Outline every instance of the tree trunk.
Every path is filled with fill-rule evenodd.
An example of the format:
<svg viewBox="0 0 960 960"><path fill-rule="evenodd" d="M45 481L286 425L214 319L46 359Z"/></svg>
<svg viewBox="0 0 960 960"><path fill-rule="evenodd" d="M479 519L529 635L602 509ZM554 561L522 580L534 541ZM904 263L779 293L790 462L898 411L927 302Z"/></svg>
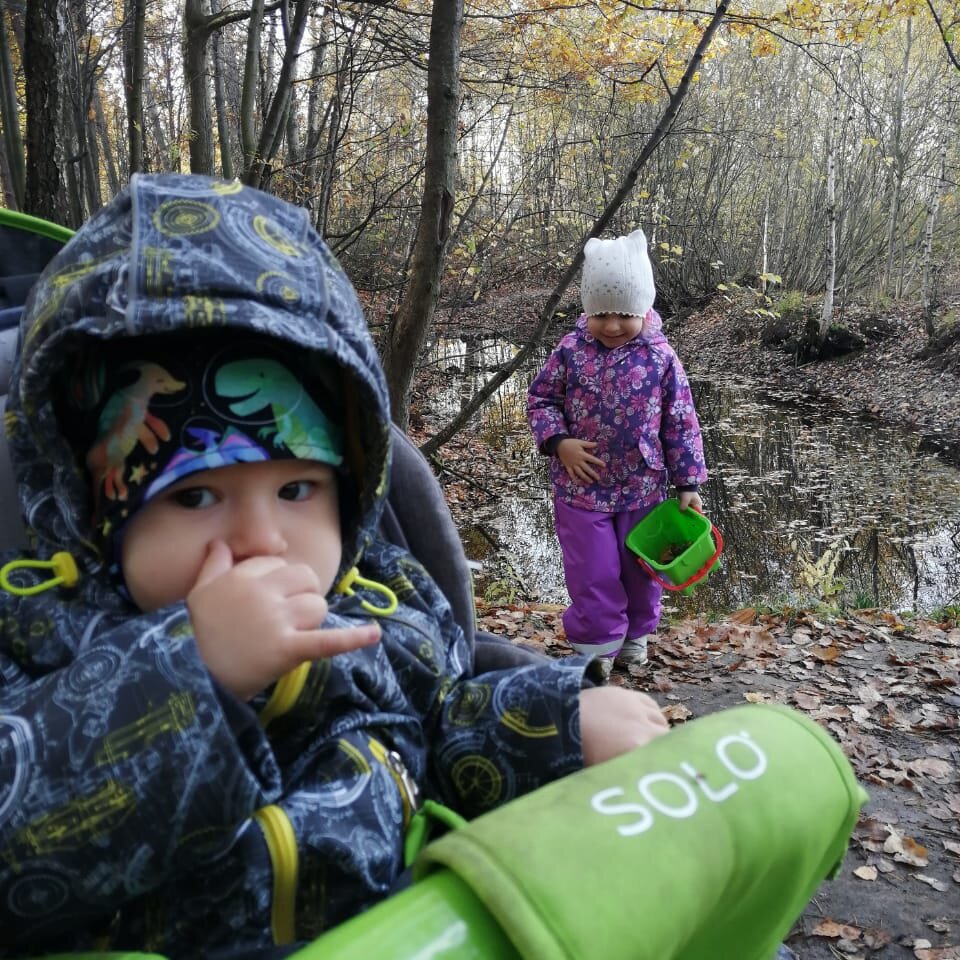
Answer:
<svg viewBox="0 0 960 960"><path fill-rule="evenodd" d="M257 146L256 127L256 109L257 95L260 73L260 56L264 11L264 0L254 0L247 32L247 44L241 94L239 125L241 152L244 172L252 168L255 159Z"/></svg>
<svg viewBox="0 0 960 960"><path fill-rule="evenodd" d="M3 143L9 178L10 198L10 205L19 210L24 205L25 177L24 149L20 131L19 112L16 94L16 83L11 58L10 44L13 38L8 35L6 24L6 1L0 4L0 120L3 126Z"/></svg>
<svg viewBox="0 0 960 960"><path fill-rule="evenodd" d="M334 89L328 111L328 134L323 166L320 179L319 194L316 208L315 221L318 232L325 237L331 199L342 113L342 73L338 69Z"/></svg>
<svg viewBox="0 0 960 960"><path fill-rule="evenodd" d="M95 113L95 120L96 132L105 162L108 188L111 197L116 196L120 189L120 180L114 160L112 146L104 116L102 100L99 89L95 83L93 91L92 102Z"/></svg>
<svg viewBox="0 0 960 960"><path fill-rule="evenodd" d="M816 326L814 338L808 337L808 346L816 353L821 352L833 316L836 280L837 252L837 219L836 186L837 142L839 138L841 99L841 89L839 74L842 69L842 60L838 67L838 76L834 96L834 102L830 128L828 132L828 144L826 194L826 241L824 265L825 283L824 299L822 304L819 322Z"/></svg>
<svg viewBox="0 0 960 960"><path fill-rule="evenodd" d="M606 227L632 190L639 174L660 143L669 133L701 62L727 12L731 0L720 0L676 89L671 96L667 108L628 172L622 185L583 240L577 253L548 299L530 339L468 402L463 403L456 417L422 446L424 455L431 456L445 443L452 438L515 371L520 368L539 345L551 325L557 306L583 261L583 247L588 239L599 235Z"/></svg>
<svg viewBox="0 0 960 960"><path fill-rule="evenodd" d="M285 118L292 93L292 85L294 70L305 29L311 4L310 0L298 0L295 6L294 20L286 37L286 46L276 87L251 162L246 167L242 178L246 184L258 187L264 183L269 164L278 151L282 138Z"/></svg>
<svg viewBox="0 0 960 960"><path fill-rule="evenodd" d="M932 255L934 227L942 200L949 190L951 185L947 173L947 154L949 137L945 135L941 139L939 158L939 168L937 182L933 189L933 195L928 205L923 238L921 299L925 329L928 339L932 339L935 334L933 314L936 298L933 279L933 259ZM945 123L945 129L950 130L956 105L952 105Z"/></svg>
<svg viewBox="0 0 960 960"><path fill-rule="evenodd" d="M210 28L203 7L203 0L185 0L183 38L184 77L189 94L189 134L190 172L210 175L214 175L214 150L212 120L208 78L207 45L210 33Z"/></svg>
<svg viewBox="0 0 960 960"><path fill-rule="evenodd" d="M892 119L891 150L893 161L891 172L891 193L888 214L888 222L886 259L882 287L884 294L889 294L893 285L894 261L901 214L903 183L905 172L905 148L903 142L903 118L906 84L912 45L912 21L908 17L906 25L906 45L898 79ZM900 296L899 283L894 290L895 295Z"/></svg>
<svg viewBox="0 0 960 960"><path fill-rule="evenodd" d="M84 135L85 154L84 175L88 208L93 212L97 211L103 204L101 184L100 180L101 162L98 139L97 120L97 114L92 96L90 96L82 120ZM96 81L91 76L90 85L95 85Z"/></svg>
<svg viewBox="0 0 960 960"><path fill-rule="evenodd" d="M318 168L317 157L322 130L319 113L321 86L320 79L327 48L327 21L329 16L325 3L318 12L319 24L314 36L314 49L310 72L311 77L307 99L306 131L304 137L304 163L302 173L303 185L311 192L302 198L302 202L316 215L317 203L315 186Z"/></svg>
<svg viewBox="0 0 960 960"><path fill-rule="evenodd" d="M30 214L62 224L68 224L68 208L61 166L63 158L61 124L60 54L63 44L63 33L58 0L27 0L26 9L24 65L26 92L26 165L24 208Z"/></svg>
<svg viewBox="0 0 960 960"><path fill-rule="evenodd" d="M217 120L222 175L225 180L231 180L235 177L233 159L233 140L230 126L224 75L224 66L220 32L215 32L212 41L212 47L214 82L214 97ZM214 14L219 13L219 0L214 0L212 7Z"/></svg>
<svg viewBox="0 0 960 960"><path fill-rule="evenodd" d="M393 418L401 428L406 429L409 419L409 389L436 306L447 246L454 200L458 127L460 41L463 18L463 0L434 0L431 23L427 77L427 127L424 189L409 282L404 296L389 326L385 340L384 363Z"/></svg>
<svg viewBox="0 0 960 960"><path fill-rule="evenodd" d="M145 40L146 0L129 0L127 11L127 21L124 32L124 65L125 95L127 115L129 170L130 175L144 170L144 116L143 99Z"/></svg>

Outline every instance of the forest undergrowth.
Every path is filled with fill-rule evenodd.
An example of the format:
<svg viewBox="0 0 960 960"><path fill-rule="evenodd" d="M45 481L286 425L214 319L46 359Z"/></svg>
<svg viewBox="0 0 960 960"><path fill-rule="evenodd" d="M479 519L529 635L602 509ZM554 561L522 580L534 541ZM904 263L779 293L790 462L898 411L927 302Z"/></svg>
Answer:
<svg viewBox="0 0 960 960"><path fill-rule="evenodd" d="M862 813L839 875L823 884L786 941L801 959L960 960L960 610L951 607L927 618L879 609L842 610L812 603L808 608L763 609L750 607L661 625L647 667L615 670L611 683L648 692L659 701L673 726L743 702L783 702L821 723L839 741L871 799ZM814 395L855 419L874 418L920 431L954 463L960 456L960 338L948 323L939 345L929 348L918 311L851 307L841 321L856 349L828 360L800 364L791 349L789 328L771 330L766 320L735 303L717 302L667 329L689 372L698 376L745 378L774 393ZM454 518L462 529L511 482L526 482L515 465L468 431L442 449L439 471ZM530 602L518 594L510 602L477 600L480 627L553 657L569 657L558 605ZM417 417L417 427L429 428L429 418Z"/></svg>

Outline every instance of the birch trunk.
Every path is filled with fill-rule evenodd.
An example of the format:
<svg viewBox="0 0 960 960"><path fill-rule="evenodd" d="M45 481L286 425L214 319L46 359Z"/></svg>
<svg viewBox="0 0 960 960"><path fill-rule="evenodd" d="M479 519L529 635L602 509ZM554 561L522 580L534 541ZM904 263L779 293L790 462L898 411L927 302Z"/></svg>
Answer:
<svg viewBox="0 0 960 960"><path fill-rule="evenodd" d="M928 340L933 339L935 332L933 317L933 310L936 298L933 280L933 259L932 255L934 227L942 200L949 190L951 185L947 175L947 156L949 139L945 134L941 139L937 182L933 190L932 198L928 204L923 237L921 299L925 330ZM950 129L954 113L955 105L951 106L945 125L946 130Z"/></svg>
<svg viewBox="0 0 960 960"><path fill-rule="evenodd" d="M903 183L905 172L905 150L903 142L903 118L906 87L912 44L912 21L908 18L906 24L906 43L903 60L899 74L893 107L891 141L890 148L893 161L891 169L891 191L888 215L888 224L886 248L886 259L882 287L884 294L890 294L892 286L895 295L900 296L900 285L893 282L895 252L897 244L898 227L901 217Z"/></svg>
<svg viewBox="0 0 960 960"><path fill-rule="evenodd" d="M837 146L840 124L841 96L839 77L843 62L838 65L838 77L835 89L832 115L828 135L828 146L825 208L826 220L826 239L824 263L825 289L819 321L813 341L809 345L816 353L821 350L833 317L836 279L837 251L837 210L836 187Z"/></svg>

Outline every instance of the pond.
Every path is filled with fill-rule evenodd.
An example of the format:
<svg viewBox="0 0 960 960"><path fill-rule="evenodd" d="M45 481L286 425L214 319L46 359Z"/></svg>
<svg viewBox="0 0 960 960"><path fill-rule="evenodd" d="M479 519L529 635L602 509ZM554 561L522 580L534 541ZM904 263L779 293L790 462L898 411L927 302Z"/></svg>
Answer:
<svg viewBox="0 0 960 960"><path fill-rule="evenodd" d="M925 612L960 602L960 471L926 449L921 436L838 414L823 402L759 391L745 383L693 381L711 478L702 491L706 513L722 533L725 544L721 567L689 597L673 593L666 597L668 612L684 614L756 606L829 602L845 605ZM504 580L513 580L518 597L542 602L567 603L559 550L554 533L550 489L545 459L535 454L525 418L526 387L546 357L546 351L504 385L480 414L482 435L516 466L519 481L504 484L494 506L462 533L470 557L483 565L477 580L478 595L497 578L500 591L509 593ZM436 343L433 356L444 372L444 388L435 402L436 413L449 417L478 384L512 356L516 348L502 341L447 340Z"/></svg>

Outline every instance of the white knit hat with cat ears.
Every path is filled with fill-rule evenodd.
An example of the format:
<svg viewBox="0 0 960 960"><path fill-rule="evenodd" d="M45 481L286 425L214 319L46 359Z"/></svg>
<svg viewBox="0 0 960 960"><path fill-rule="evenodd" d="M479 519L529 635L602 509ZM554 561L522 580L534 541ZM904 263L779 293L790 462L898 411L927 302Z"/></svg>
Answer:
<svg viewBox="0 0 960 960"><path fill-rule="evenodd" d="M605 313L616 313L634 316L644 316L653 305L656 293L653 278L652 268L647 252L647 242L643 231L639 229L627 235L609 239L590 238L585 245L583 271L580 289L583 309L587 316Z"/></svg>

